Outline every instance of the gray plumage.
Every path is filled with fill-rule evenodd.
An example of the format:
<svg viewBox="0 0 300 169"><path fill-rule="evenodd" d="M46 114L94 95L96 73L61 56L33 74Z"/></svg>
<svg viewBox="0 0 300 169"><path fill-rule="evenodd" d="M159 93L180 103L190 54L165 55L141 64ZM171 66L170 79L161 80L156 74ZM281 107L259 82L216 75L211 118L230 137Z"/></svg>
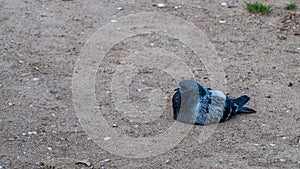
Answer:
<svg viewBox="0 0 300 169"><path fill-rule="evenodd" d="M230 119L234 115L238 113L255 113L256 111L251 109L243 106L251 99L245 95L235 99L230 98L222 92L217 90L213 90L209 88L203 88L200 84L193 80L184 80L179 83L180 87L176 89L172 99L173 107L173 111L174 119L186 123L204 125L208 124L215 123L223 122Z"/></svg>

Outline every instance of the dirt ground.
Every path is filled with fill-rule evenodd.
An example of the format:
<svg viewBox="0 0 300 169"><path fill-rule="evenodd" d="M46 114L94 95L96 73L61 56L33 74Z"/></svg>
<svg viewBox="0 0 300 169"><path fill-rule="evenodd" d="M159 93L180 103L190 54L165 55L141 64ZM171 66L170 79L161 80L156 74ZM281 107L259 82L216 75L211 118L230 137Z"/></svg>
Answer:
<svg viewBox="0 0 300 169"><path fill-rule="evenodd" d="M268 0L264 2L273 6L273 12L269 15L252 14L244 10L244 0L227 0L228 7L221 6L221 1L212 0L196 1L173 0L167 1L126 0L122 1L70 0L1 0L0 5L0 50L1 63L0 82L1 97L0 102L0 168L44 168L48 169L71 168L231 168L300 168L300 25L300 1L295 1L299 8L291 12L283 8L289 1ZM151 157L139 158L126 157L109 151L97 144L81 125L74 108L72 90L72 80L76 62L88 39L99 29L108 23L115 22L124 16L142 12L160 12L179 17L195 25L206 34L215 48L224 68L226 81L226 93L235 97L246 94L251 97L248 106L256 110L256 114L236 116L229 121L219 124L208 139L201 144L197 140L203 126L194 126L181 142L168 151ZM155 121L144 123L139 123L127 118L123 112L118 112L113 104L119 96L111 94L119 88L110 91L114 75L117 76L116 68L130 66L131 60L124 57L136 52L153 51L154 56L163 50L167 53L187 58L188 65L193 71L193 77L205 86L210 86L212 82L203 64L196 54L181 41L158 33L140 34L127 38L113 46L103 59L97 71L95 93L97 103L108 123L119 133L135 138L155 136L168 128L173 123L170 97L179 82L167 73L153 67L142 69L124 85L128 87L130 103L143 112L150 108L148 99L163 99L167 106ZM286 36L285 40L278 38L278 36ZM161 92L150 93L159 88ZM164 8L156 4L164 3Z"/></svg>

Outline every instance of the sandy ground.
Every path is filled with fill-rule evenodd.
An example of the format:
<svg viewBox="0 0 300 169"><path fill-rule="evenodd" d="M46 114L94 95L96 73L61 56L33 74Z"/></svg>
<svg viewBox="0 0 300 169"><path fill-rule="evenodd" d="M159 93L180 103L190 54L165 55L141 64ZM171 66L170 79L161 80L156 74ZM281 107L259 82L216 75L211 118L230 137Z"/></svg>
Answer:
<svg viewBox="0 0 300 169"><path fill-rule="evenodd" d="M157 168L300 168L300 35L300 9L291 12L284 9L284 5L290 1L266 1L274 7L272 14L265 16L249 13L243 8L244 0L227 1L228 7L222 7L220 2L215 0L193 1L142 1L126 0L122 1L68 0L35 1L31 0L5 0L0 2L0 49L1 62L0 83L1 98L0 103L0 143L0 168ZM214 46L224 68L226 81L226 93L235 97L247 93L251 98L248 106L257 110L257 114L237 116L227 122L219 124L203 143L197 142L204 126L194 126L181 142L161 154L143 158L134 158L108 151L102 146L96 143L93 136L89 135L82 126L73 105L72 85L73 71L83 48L89 38L101 27L130 14L135 14L142 12L159 12L179 17L193 24L205 33ZM179 82L169 74L154 67L143 67L132 78L123 84L128 87L130 104L142 111L150 110L149 99L163 101L166 106L154 121L145 123L138 123L125 116L126 112L116 111L117 95L113 95L121 86L111 87L113 79L118 76L117 68L132 66L130 59L126 60L126 56L136 52L152 51L154 57L162 51L169 56L179 56L186 59L187 64L193 71L193 77L205 86L213 84L202 62L192 49L186 47L180 40L157 33L135 35L115 44L102 60L96 75L95 92L97 103L109 125L118 132L131 138L143 138L154 137L169 128L173 123L170 97ZM162 64L169 62L173 58L154 62ZM286 40L278 40L278 35L286 35ZM167 4L164 8L158 8L159 3ZM148 114L156 118L157 114ZM225 20L226 24L218 22ZM154 89L160 89L159 93Z"/></svg>

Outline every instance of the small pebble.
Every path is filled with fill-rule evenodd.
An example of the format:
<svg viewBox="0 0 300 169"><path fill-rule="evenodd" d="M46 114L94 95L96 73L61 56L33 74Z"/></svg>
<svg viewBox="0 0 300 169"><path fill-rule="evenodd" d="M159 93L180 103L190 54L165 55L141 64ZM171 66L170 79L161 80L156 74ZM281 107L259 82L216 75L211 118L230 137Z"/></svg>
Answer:
<svg viewBox="0 0 300 169"><path fill-rule="evenodd" d="M227 3L225 2L224 2L220 4L222 5L220 6L224 7L228 7Z"/></svg>
<svg viewBox="0 0 300 169"><path fill-rule="evenodd" d="M28 130L28 135L37 135L37 132L35 131L31 131L33 132L29 131Z"/></svg>
<svg viewBox="0 0 300 169"><path fill-rule="evenodd" d="M2 165L1 167L0 165L0 169L3 169Z"/></svg>
<svg viewBox="0 0 300 169"><path fill-rule="evenodd" d="M270 143L271 148L272 147L276 146L276 144Z"/></svg>
<svg viewBox="0 0 300 169"><path fill-rule="evenodd" d="M116 23L118 21L116 20L111 20L112 23Z"/></svg>
<svg viewBox="0 0 300 169"><path fill-rule="evenodd" d="M116 124L112 124L112 127L118 127L118 125Z"/></svg>
<svg viewBox="0 0 300 169"><path fill-rule="evenodd" d="M271 95L267 95L266 98L271 98Z"/></svg>
<svg viewBox="0 0 300 169"><path fill-rule="evenodd" d="M111 137L107 137L109 136L105 137L104 136L104 141L107 141L111 139Z"/></svg>
<svg viewBox="0 0 300 169"><path fill-rule="evenodd" d="M296 49L299 50L300 50L300 46L299 48Z"/></svg>
<svg viewBox="0 0 300 169"><path fill-rule="evenodd" d="M271 22L269 22L268 25L271 26L276 26Z"/></svg>
<svg viewBox="0 0 300 169"><path fill-rule="evenodd" d="M254 22L258 24L263 22L259 19L254 19Z"/></svg>
<svg viewBox="0 0 300 169"><path fill-rule="evenodd" d="M226 20L224 19L220 19L219 22L221 24L225 24L226 22Z"/></svg>
<svg viewBox="0 0 300 169"><path fill-rule="evenodd" d="M286 76L288 74L283 73L279 73L283 76Z"/></svg>
<svg viewBox="0 0 300 169"><path fill-rule="evenodd" d="M126 65L127 63L127 61L125 61L121 60L120 63L122 65ZM123 43L126 44L128 42ZM129 76L125 77L128 78L128 77Z"/></svg>
<svg viewBox="0 0 300 169"><path fill-rule="evenodd" d="M254 143L256 144L252 144L257 147L258 146L260 145L258 144Z"/></svg>
<svg viewBox="0 0 300 169"><path fill-rule="evenodd" d="M198 74L203 70L199 68L192 68L193 73Z"/></svg>
<svg viewBox="0 0 300 169"><path fill-rule="evenodd" d="M76 164L83 164L89 167L91 167L92 164L91 163L89 160L85 159L86 160L82 160L75 163Z"/></svg>
<svg viewBox="0 0 300 169"><path fill-rule="evenodd" d="M122 7L118 7L117 10L123 10L123 8Z"/></svg>
<svg viewBox="0 0 300 169"><path fill-rule="evenodd" d="M170 160L166 160L165 163L166 164L170 164Z"/></svg>
<svg viewBox="0 0 300 169"><path fill-rule="evenodd" d="M16 139L14 138L8 138L8 141L14 141Z"/></svg>
<svg viewBox="0 0 300 169"><path fill-rule="evenodd" d="M88 137L87 136L87 140L92 140L92 138Z"/></svg>
<svg viewBox="0 0 300 169"><path fill-rule="evenodd" d="M19 64L20 62L21 64L25 62L21 60L19 60Z"/></svg>
<svg viewBox="0 0 300 169"><path fill-rule="evenodd" d="M162 8L166 7L166 5L162 3L160 3L156 5L160 8Z"/></svg>
<svg viewBox="0 0 300 169"><path fill-rule="evenodd" d="M267 125L268 124L263 124L265 123L261 124L262 127L266 127Z"/></svg>
<svg viewBox="0 0 300 169"><path fill-rule="evenodd" d="M105 163L110 161L110 159L103 159L102 162L106 162Z"/></svg>
<svg viewBox="0 0 300 169"><path fill-rule="evenodd" d="M34 78L31 80L36 81L40 80L38 79L40 78Z"/></svg>
<svg viewBox="0 0 300 169"><path fill-rule="evenodd" d="M281 138L285 140L288 138L284 136L284 137Z"/></svg>
<svg viewBox="0 0 300 169"><path fill-rule="evenodd" d="M287 160L283 159L280 159L280 162L285 162Z"/></svg>
<svg viewBox="0 0 300 169"><path fill-rule="evenodd" d="M135 125L134 128L138 128L139 126L140 125Z"/></svg>
<svg viewBox="0 0 300 169"><path fill-rule="evenodd" d="M52 147L47 147L47 148L50 152L52 149Z"/></svg>
<svg viewBox="0 0 300 169"><path fill-rule="evenodd" d="M179 5L178 6L174 6L174 9L179 9L183 6Z"/></svg>
<svg viewBox="0 0 300 169"><path fill-rule="evenodd" d="M139 92L143 91L141 89L137 89L138 93Z"/></svg>
<svg viewBox="0 0 300 169"><path fill-rule="evenodd" d="M14 103L10 103L12 102L8 103L9 106L14 106Z"/></svg>

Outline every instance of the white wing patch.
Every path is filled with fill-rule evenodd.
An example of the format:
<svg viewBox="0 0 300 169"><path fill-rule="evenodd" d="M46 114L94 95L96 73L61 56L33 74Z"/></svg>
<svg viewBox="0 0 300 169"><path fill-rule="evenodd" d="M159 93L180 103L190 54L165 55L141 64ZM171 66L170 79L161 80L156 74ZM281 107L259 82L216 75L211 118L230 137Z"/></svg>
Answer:
<svg viewBox="0 0 300 169"><path fill-rule="evenodd" d="M205 124L216 123L218 123L221 119L223 115L224 111L224 109L226 101L226 96L223 92L215 90L211 90L211 104L209 105L209 109L208 116L205 122Z"/></svg>

